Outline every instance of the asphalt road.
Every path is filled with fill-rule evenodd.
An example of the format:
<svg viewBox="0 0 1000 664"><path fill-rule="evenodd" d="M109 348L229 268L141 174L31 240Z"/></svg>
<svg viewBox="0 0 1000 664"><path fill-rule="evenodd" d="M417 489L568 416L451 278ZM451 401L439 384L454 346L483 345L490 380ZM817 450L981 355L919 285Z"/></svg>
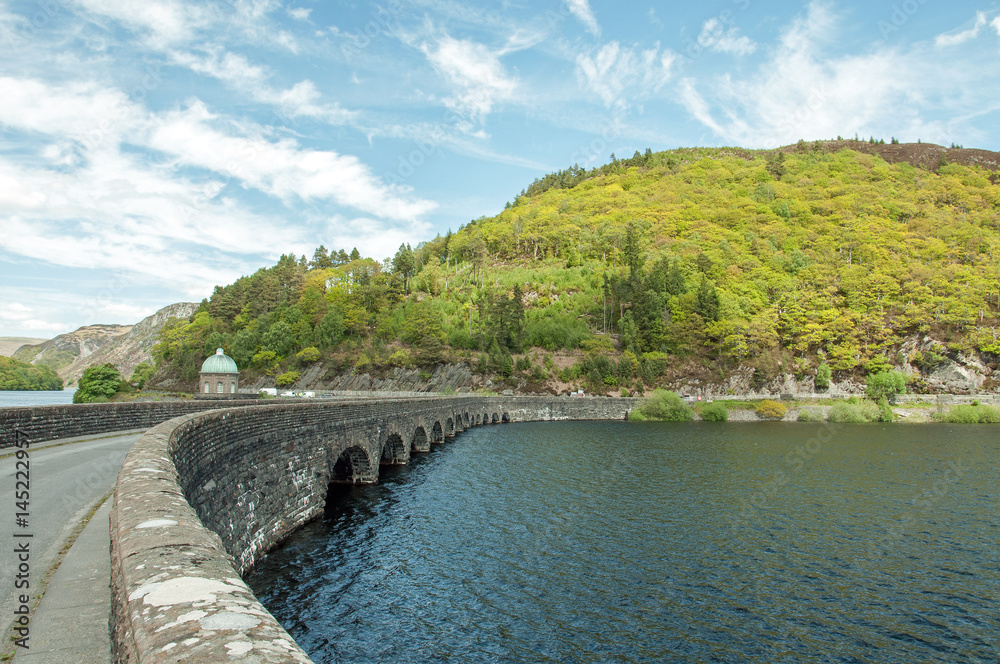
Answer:
<svg viewBox="0 0 1000 664"><path fill-rule="evenodd" d="M123 435L109 434L109 437L57 445L61 441L50 441L35 449L29 448L30 500L26 527L17 524L17 513L22 511L15 503L16 481L24 479L15 475L24 469L13 455L0 458L0 542L0 624L5 628L13 621L17 596L26 591L15 589L15 577L19 564L16 548L28 541L30 549L29 572L30 592L33 596L39 591L38 583L55 561L61 548L74 529L99 500L111 492L126 454L141 434L130 433ZM15 533L23 535L31 534L30 538L14 538ZM13 450L5 448L0 454L6 454Z"/></svg>

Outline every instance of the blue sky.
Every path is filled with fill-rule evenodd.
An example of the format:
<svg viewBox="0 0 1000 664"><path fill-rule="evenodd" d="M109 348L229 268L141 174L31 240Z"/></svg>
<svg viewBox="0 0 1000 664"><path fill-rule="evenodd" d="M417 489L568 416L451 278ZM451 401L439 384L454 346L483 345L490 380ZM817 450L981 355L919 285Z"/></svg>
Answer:
<svg viewBox="0 0 1000 664"><path fill-rule="evenodd" d="M723 145L769 148L805 139L860 135L1000 150L1000 8L996 2L867 1L656 3L600 0L461 2L446 0L323 2L307 0L44 0L33 2L0 1L0 336L50 336L90 323L132 323L174 301L199 301L219 285L273 263L281 253L307 254L320 244L385 259L403 242L417 243L483 215L494 215L536 177L569 165L594 166L638 150Z"/></svg>

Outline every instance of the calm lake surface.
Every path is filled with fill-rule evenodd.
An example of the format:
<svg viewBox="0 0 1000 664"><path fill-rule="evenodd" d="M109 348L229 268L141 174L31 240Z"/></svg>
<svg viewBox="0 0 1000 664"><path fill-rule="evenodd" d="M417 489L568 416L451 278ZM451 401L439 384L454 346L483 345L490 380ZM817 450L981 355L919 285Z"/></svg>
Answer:
<svg viewBox="0 0 1000 664"><path fill-rule="evenodd" d="M309 524L261 562L246 579L261 600L316 662L998 662L1000 651L1000 427L944 425L846 425L770 423L691 424L591 422L512 424L473 428L401 468L383 468L380 485L344 491L323 519Z"/></svg>
<svg viewBox="0 0 1000 664"><path fill-rule="evenodd" d="M39 406L71 404L76 388L74 387L58 391L0 391L0 408L28 406Z"/></svg>

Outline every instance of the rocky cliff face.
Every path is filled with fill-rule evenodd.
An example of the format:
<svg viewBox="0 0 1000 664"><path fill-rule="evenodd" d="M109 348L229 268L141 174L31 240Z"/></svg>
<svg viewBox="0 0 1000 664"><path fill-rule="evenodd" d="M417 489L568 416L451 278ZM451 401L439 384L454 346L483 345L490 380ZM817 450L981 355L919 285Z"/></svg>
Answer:
<svg viewBox="0 0 1000 664"><path fill-rule="evenodd" d="M140 362L152 362L151 349L156 342L157 333L170 319L189 317L199 305L192 303L177 303L165 307L134 325L96 325L83 327L71 333L60 335L41 344L20 347L14 355L16 359L34 364L43 364L53 367L67 383L75 383L87 367L111 362L117 367L122 376L128 378Z"/></svg>

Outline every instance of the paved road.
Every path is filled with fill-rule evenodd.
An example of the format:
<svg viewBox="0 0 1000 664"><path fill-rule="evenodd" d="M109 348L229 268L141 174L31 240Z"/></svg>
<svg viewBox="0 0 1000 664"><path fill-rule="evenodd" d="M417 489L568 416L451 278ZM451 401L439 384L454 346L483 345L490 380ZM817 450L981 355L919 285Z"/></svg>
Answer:
<svg viewBox="0 0 1000 664"><path fill-rule="evenodd" d="M30 498L28 527L19 527L15 520L15 490L17 466L15 456L0 457L0 543L0 607L0 625L6 628L14 616L17 595L25 591L15 589L14 578L18 564L15 547L30 542L30 579L32 596L38 592L38 583L57 559L60 550L74 530L95 505L111 491L127 452L139 437L140 433L129 433L59 445L60 441L50 441L30 450ZM13 537L15 533L33 535L30 539ZM12 450L3 449L0 454L6 454Z"/></svg>

